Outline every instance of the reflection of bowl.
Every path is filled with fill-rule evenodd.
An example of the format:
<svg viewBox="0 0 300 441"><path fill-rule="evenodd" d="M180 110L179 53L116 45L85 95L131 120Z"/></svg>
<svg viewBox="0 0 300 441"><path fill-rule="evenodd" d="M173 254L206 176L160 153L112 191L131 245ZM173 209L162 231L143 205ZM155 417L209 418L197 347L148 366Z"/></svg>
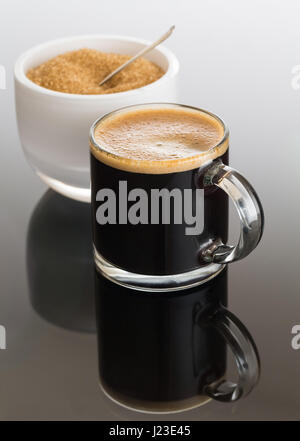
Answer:
<svg viewBox="0 0 300 441"><path fill-rule="evenodd" d="M69 329L84 332L95 332L93 260L91 245L91 230L90 209L89 205L68 199L50 190L41 199L35 208L30 220L27 237L27 267L31 302L34 309L46 320L56 325Z"/></svg>
<svg viewBox="0 0 300 441"><path fill-rule="evenodd" d="M141 88L119 93L104 95L80 95L57 92L38 86L25 76L28 69L36 66L57 55L73 50L84 48L97 49L101 51L132 55L138 52L147 42L143 40L127 37L103 35L90 35L73 37L51 41L33 48L20 56L15 65L15 86L17 118L21 142L28 160L42 180L55 190L69 197L86 202L90 201L90 188L88 138L89 128L95 119L115 109L129 105L147 102L177 102L177 76L179 65L177 58L167 49L160 46L149 53L146 57L157 64L165 70L165 74L158 80Z"/></svg>

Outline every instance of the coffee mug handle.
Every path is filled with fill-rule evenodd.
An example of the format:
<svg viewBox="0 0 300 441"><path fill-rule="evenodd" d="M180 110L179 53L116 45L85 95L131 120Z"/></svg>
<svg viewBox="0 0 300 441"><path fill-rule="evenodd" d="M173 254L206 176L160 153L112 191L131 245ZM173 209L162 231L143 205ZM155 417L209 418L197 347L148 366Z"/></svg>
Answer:
<svg viewBox="0 0 300 441"><path fill-rule="evenodd" d="M223 243L221 239L217 239L202 252L202 259L206 262L213 262L223 264L239 260L247 256L258 244L262 236L264 223L264 215L261 203L255 191L251 185L239 172L223 164L221 160L217 160L205 170L203 183L204 187L215 185L226 192L230 197L238 212L241 224L239 243L235 246L230 246Z"/></svg>
<svg viewBox="0 0 300 441"><path fill-rule="evenodd" d="M219 306L206 321L206 325L214 327L222 336L230 347L233 353L238 370L239 378L237 383L229 381L224 378L208 385L204 388L204 393L213 399L224 402L233 402L249 394L258 381L260 373L260 364L258 351L254 341L246 327L243 324L235 315L222 306ZM201 322L197 323L201 326Z"/></svg>

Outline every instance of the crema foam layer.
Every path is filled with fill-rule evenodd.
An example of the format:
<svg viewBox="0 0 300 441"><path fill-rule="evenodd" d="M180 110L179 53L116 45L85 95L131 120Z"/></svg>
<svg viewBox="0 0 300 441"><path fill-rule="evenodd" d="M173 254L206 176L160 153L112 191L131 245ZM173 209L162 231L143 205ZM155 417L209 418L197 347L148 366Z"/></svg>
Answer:
<svg viewBox="0 0 300 441"><path fill-rule="evenodd" d="M224 139L224 125L215 117L202 111L183 107L150 107L146 106L138 108L117 112L99 121L94 130L94 137L95 145L91 141L91 150L93 155L102 162L115 168L132 172L154 174L171 173L196 168L213 159L222 155L228 149L228 138Z"/></svg>

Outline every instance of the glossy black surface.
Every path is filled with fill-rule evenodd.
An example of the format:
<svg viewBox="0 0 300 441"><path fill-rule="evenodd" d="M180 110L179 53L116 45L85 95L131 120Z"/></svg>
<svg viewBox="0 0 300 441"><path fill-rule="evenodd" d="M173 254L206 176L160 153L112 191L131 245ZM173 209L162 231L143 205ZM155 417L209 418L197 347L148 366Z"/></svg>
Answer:
<svg viewBox="0 0 300 441"><path fill-rule="evenodd" d="M93 258L92 254L90 209L89 205L68 199L49 190L38 203L31 217L28 229L27 242L27 268L30 292L30 299L33 307L43 318L58 325L72 330L91 332L95 331L94 310L94 301L92 275L92 266Z"/></svg>
<svg viewBox="0 0 300 441"><path fill-rule="evenodd" d="M128 421L145 420L175 421L184 420L300 420L300 351L292 348L292 327L300 324L300 303L299 286L300 248L299 221L300 217L299 188L300 90L292 87L292 68L300 64L299 55L300 29L299 25L300 3L296 1L203 1L179 2L154 0L145 7L145 3L132 0L102 3L94 0L79 2L52 0L50 9L45 2L11 0L1 3L0 24L1 47L0 62L6 69L6 90L0 90L0 284L0 324L6 327L7 350L0 350L0 420L124 420ZM106 398L99 386L97 346L96 334L72 331L45 320L31 306L26 259L27 233L32 213L47 189L26 162L17 133L14 102L13 65L20 53L37 44L64 36L94 33L127 35L154 41L171 22L176 24L176 30L166 44L180 59L180 89L179 102L207 109L223 117L230 129L230 165L240 171L252 183L260 197L265 210L266 226L263 238L257 249L244 260L230 265L228 277L228 306L247 327L256 341L261 358L262 373L259 384L248 397L234 404L211 402L201 408L178 414L165 416L140 414L121 408ZM62 295L53 305L52 316L60 313L63 303L65 310L72 310L72 296L68 297L70 305ZM239 228L233 209L230 221L231 243L235 243ZM234 378L236 370L229 361L229 378ZM88 138L85 147L88 156ZM43 288L38 295L43 298Z"/></svg>

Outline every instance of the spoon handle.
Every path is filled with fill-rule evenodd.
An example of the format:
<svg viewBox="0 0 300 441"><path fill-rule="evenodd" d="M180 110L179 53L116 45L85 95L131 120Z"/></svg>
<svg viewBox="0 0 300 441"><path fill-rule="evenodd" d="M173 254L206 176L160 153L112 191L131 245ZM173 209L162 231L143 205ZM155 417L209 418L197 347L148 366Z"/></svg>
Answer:
<svg viewBox="0 0 300 441"><path fill-rule="evenodd" d="M171 34L175 28L174 24L170 29L157 40L150 45L144 48L134 56L127 61L105 77L99 84L99 86L101 86L107 81L126 67L134 61L140 57L144 55L153 49L167 39Z"/></svg>

